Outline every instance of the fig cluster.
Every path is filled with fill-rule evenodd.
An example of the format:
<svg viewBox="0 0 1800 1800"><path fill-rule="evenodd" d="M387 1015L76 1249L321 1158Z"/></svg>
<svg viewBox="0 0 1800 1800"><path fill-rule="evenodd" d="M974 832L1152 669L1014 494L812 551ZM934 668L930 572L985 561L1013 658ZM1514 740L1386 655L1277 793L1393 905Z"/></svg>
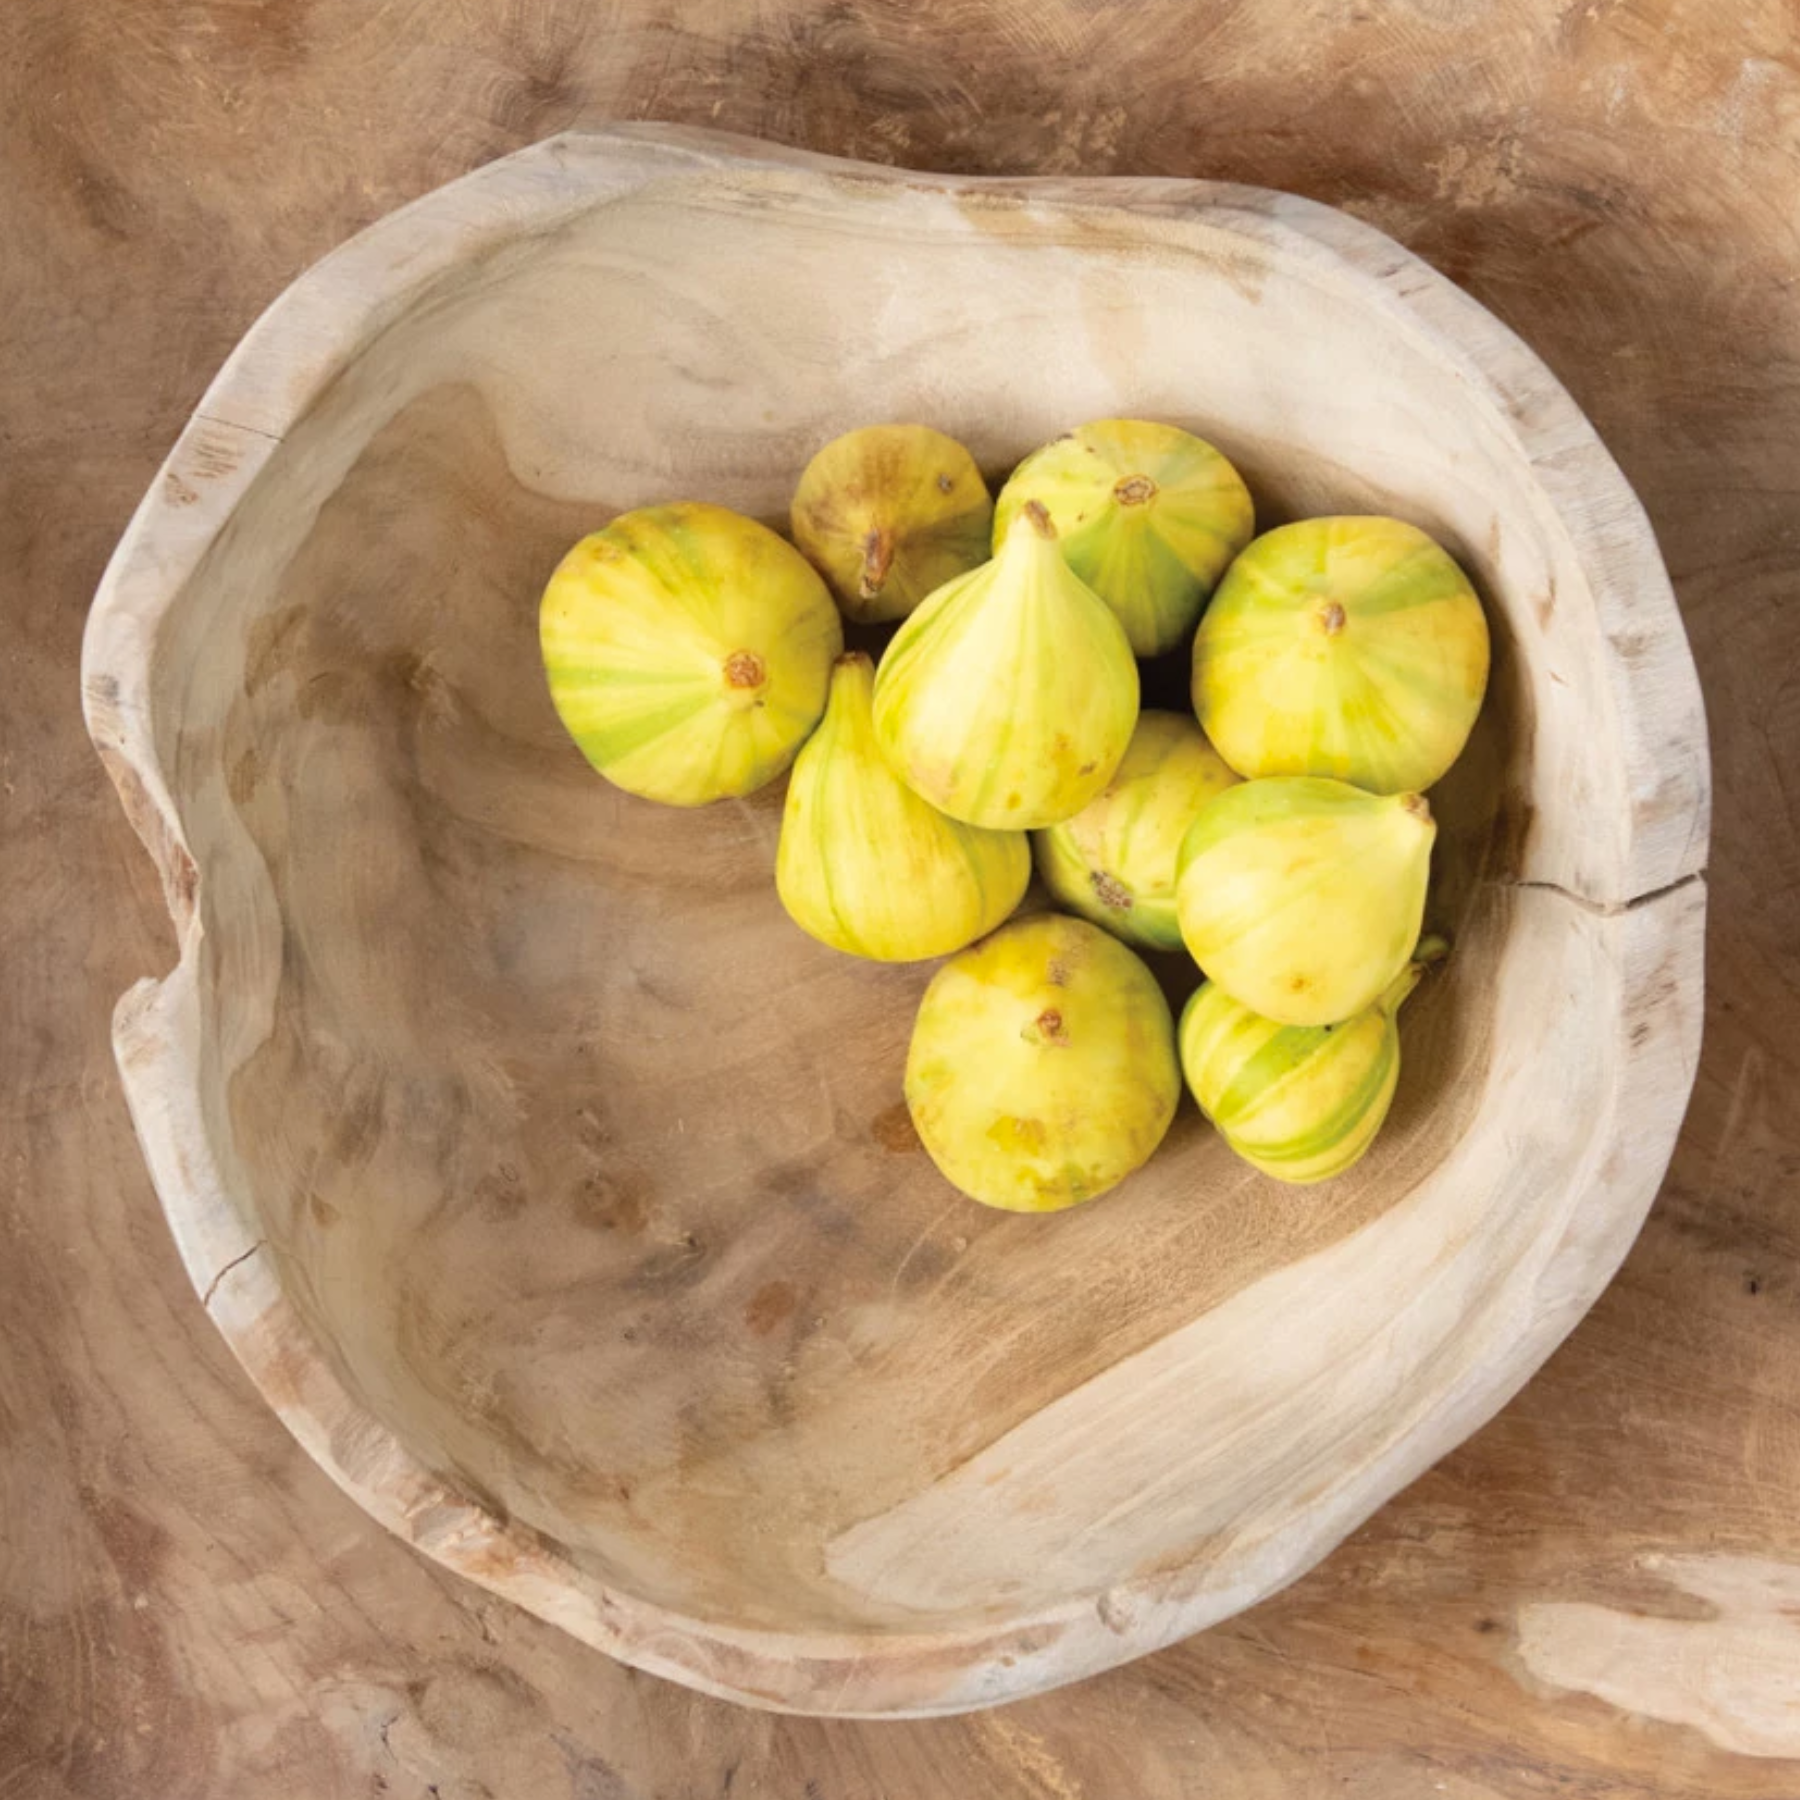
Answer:
<svg viewBox="0 0 1800 1800"><path fill-rule="evenodd" d="M569 734L601 775L646 799L691 806L748 793L790 770L774 871L780 901L799 928L832 950L887 963L948 957L926 988L913 1028L903 1087L920 1139L946 1178L975 1200L1015 1211L1054 1211L1102 1194L1150 1158L1174 1119L1183 1079L1225 1142L1255 1168L1288 1183L1318 1182L1351 1167L1375 1140L1400 1078L1398 1009L1444 945L1424 934L1435 823L1425 793L1462 753L1486 693L1490 643L1481 601L1451 554L1418 525L1380 515L1304 518L1258 534L1250 488L1223 452L1177 425L1117 418L1084 425L1025 457L993 495L971 450L926 425L865 426L826 443L801 474L783 536L766 524L698 501L626 512L570 549L540 602L540 643L552 701ZM1192 711L1143 709L1140 660L1184 654ZM1200 977L1176 1023L1164 987L1197 967ZM1051 911L1018 911L1035 869Z"/></svg>

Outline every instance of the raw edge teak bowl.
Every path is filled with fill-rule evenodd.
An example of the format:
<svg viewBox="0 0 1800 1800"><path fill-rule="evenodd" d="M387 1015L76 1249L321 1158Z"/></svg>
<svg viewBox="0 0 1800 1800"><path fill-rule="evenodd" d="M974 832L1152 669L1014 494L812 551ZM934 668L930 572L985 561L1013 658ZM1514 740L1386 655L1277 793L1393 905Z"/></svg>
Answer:
<svg viewBox="0 0 1800 1800"><path fill-rule="evenodd" d="M181 956L118 1007L117 1056L153 1177L197 1291L253 1380L314 1458L372 1515L437 1560L630 1663L751 1704L821 1713L908 1715L978 1707L1067 1682L1188 1635L1286 1584L1510 1397L1593 1302L1632 1240L1669 1159L1698 1052L1709 774L1698 688L1668 582L1638 503L1572 401L1527 349L1473 301L1380 233L1320 204L1251 188L1172 180L992 180L910 175L679 129L636 127L558 138L481 170L378 223L297 282L250 332L191 419L105 574L84 647L89 728L163 877ZM1408 1007L1401 1099L1374 1153L1325 1189L1285 1191L1238 1166L1188 1105L1155 1162L1102 1202L1045 1219L991 1214L951 1193L917 1146L899 1096L905 1041L928 972L834 956L785 920L770 879L782 789L691 813L634 801L595 778L557 725L536 656L535 602L566 544L625 507L702 496L777 522L810 451L857 423L923 419L965 440L992 473L1074 422L1118 414L1175 419L1216 441L1246 472L1266 523L1317 510L1392 510L1438 534L1477 578L1496 633L1495 683L1475 743L1440 789L1436 919L1457 941L1450 969Z"/></svg>

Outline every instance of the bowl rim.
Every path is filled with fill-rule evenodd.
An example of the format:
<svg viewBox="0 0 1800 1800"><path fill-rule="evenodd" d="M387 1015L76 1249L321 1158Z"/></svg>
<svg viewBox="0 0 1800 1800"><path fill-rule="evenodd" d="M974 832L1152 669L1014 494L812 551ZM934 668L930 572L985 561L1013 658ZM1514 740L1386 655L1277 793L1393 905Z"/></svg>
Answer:
<svg viewBox="0 0 1800 1800"><path fill-rule="evenodd" d="M774 171L987 201L1146 215L1228 215L1304 254L1344 268L1453 350L1503 412L1578 547L1608 641L1631 639L1607 671L1632 794L1659 794L1657 804L1627 817L1614 881L1600 892L1537 881L1592 912L1633 915L1633 929L1698 977L1711 782L1698 684L1676 603L1642 508L1586 418L1533 352L1476 301L1378 229L1324 204L1251 186L1175 178L940 176L835 158L701 129L643 123L561 134L482 167L378 220L302 274L256 321L214 379L140 503L97 588L81 651L83 703L89 733L160 873L180 952L172 972L134 984L114 1013L114 1045L127 1100L155 1187L197 1294L254 1384L315 1461L366 1511L429 1556L624 1661L727 1699L780 1710L861 1716L922 1716L992 1705L1083 1677L1189 1635L1295 1579L1417 1474L1486 1421L1523 1384L1592 1304L1629 1249L1671 1156L1698 1057L1699 1000L1637 1009L1686 1073L1653 1141L1600 1219L1569 1230L1533 1281L1538 1310L1503 1371L1401 1431L1368 1490L1317 1528L1263 1541L1261 1555L1222 1560L1197 1587L1166 1569L989 1626L876 1635L751 1629L680 1613L602 1583L543 1536L441 1480L351 1395L282 1289L265 1241L234 1201L207 1125L200 1068L200 869L188 846L154 735L150 682L157 632L212 542L290 429L373 334L464 258L670 180ZM1670 743L1690 746L1680 769L1658 766Z"/></svg>

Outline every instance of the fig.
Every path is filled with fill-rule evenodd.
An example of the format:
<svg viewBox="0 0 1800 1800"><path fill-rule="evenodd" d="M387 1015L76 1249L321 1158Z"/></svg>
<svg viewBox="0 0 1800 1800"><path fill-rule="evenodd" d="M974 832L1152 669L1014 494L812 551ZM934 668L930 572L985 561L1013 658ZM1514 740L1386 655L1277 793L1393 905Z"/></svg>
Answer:
<svg viewBox="0 0 1800 1800"><path fill-rule="evenodd" d="M1028 1213L1061 1210L1107 1191L1151 1156L1172 1122L1181 1089L1171 1018L1163 993L1143 963L1123 944L1085 921L1052 913L1014 921L947 961L927 988L914 1026L906 1067L905 1096L918 1135L941 1173L964 1194L991 1207Z"/></svg>
<svg viewBox="0 0 1800 1800"><path fill-rule="evenodd" d="M908 615L936 588L987 560L994 508L985 482L970 453L957 441L927 426L902 424L865 427L834 439L815 454L801 475L789 518L796 544L825 576L846 616L858 622L892 621Z"/></svg>
<svg viewBox="0 0 1800 1800"><path fill-rule="evenodd" d="M1401 1068L1397 1012L1443 944L1429 939L1373 1003L1337 1025L1285 1026L1255 1013L1211 982L1202 983L1183 1011L1179 1033L1180 1060L1189 1086L1202 1110L1236 1154L1265 1173L1290 1184L1310 1184L1343 1173L1366 1152L1388 1114Z"/></svg>
<svg viewBox="0 0 1800 1800"><path fill-rule="evenodd" d="M1427 789L1451 767L1469 737L1484 697L1490 662L1489 634L1480 602L1459 565L1424 531L1391 517L1353 516L1306 519L1257 537L1230 566L1200 624L1193 646L1192 695L1199 721L1226 761L1243 776L1318 776L1345 781L1378 794Z"/></svg>
<svg viewBox="0 0 1800 1800"><path fill-rule="evenodd" d="M1033 501L1022 508L995 559L941 587L901 625L879 664L874 697L875 730L887 759L917 793L957 820L997 829L1038 828L1068 819L1104 788L1124 754L1137 718L1140 682L1129 644L1116 616L1065 564L1047 510Z"/></svg>
<svg viewBox="0 0 1800 1800"><path fill-rule="evenodd" d="M1032 834L1038 870L1055 901L1128 941L1157 950L1180 950L1182 943L1175 902L1178 854L1188 827L1205 801L1237 781L1189 715L1147 710L1141 712L1127 751L1107 787L1072 819Z"/></svg>
<svg viewBox="0 0 1800 1800"><path fill-rule="evenodd" d="M1176 903L1184 943L1207 977L1244 1005L1281 1025L1336 1025L1374 1002L1400 974L1419 935L1436 824L1420 795L1377 796L1326 778L1279 777L1248 781L1228 788L1202 806L1182 841Z"/></svg>
<svg viewBox="0 0 1800 1800"><path fill-rule="evenodd" d="M1148 658L1173 648L1186 639L1225 568L1253 537L1254 515L1250 492L1232 464L1212 445L1180 428L1158 423L1114 418L1085 425L1033 453L1018 466L999 494L994 537L998 545L1025 503L1035 499L1048 509L1070 567L1106 601L1123 623L1135 655Z"/></svg>
<svg viewBox="0 0 1800 1800"><path fill-rule="evenodd" d="M776 861L777 892L790 916L809 934L835 949L876 960L905 961L943 955L961 948L999 925L1015 909L1029 883L1031 863L1026 834L987 830L950 819L912 791L889 769L875 741L871 715L874 666L867 654L850 651L834 667L824 720L796 759L789 785Z"/></svg>
<svg viewBox="0 0 1800 1800"><path fill-rule="evenodd" d="M591 764L610 781L635 795L689 807L753 791L786 769L824 710L832 662L842 649L842 621L821 578L797 551L765 526L719 506L689 501L625 513L572 547L552 574L540 604L540 643L552 701L563 724Z"/></svg>

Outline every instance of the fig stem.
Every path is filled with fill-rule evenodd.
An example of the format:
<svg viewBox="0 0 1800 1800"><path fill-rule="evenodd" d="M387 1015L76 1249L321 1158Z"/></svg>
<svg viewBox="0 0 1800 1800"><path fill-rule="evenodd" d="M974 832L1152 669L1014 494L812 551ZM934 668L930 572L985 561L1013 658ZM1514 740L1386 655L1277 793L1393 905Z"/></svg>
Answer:
<svg viewBox="0 0 1800 1800"><path fill-rule="evenodd" d="M1430 934L1420 939L1407 965L1383 993L1377 1003L1386 1016L1393 1017L1430 968L1448 954L1449 944L1442 935Z"/></svg>

